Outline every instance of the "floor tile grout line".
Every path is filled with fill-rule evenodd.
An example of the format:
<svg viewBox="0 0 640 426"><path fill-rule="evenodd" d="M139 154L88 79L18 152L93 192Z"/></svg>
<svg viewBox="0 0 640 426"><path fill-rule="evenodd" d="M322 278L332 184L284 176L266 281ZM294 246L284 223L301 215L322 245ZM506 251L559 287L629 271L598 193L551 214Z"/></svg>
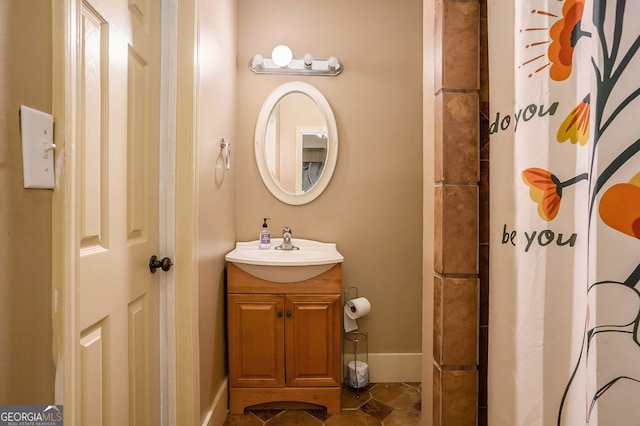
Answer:
<svg viewBox="0 0 640 426"><path fill-rule="evenodd" d="M340 412L329 415L326 413L322 417L318 417L312 412L317 410L305 409L302 410L312 423L316 426L320 424L324 426L333 418L349 411L357 411L378 421L381 426L384 426L384 422L397 412L404 411L416 415L421 416L422 397L421 386L422 384L418 382L391 382L389 383L371 383L366 387L359 390L359 395L365 395L365 399L361 400L356 406L352 407L341 408ZM255 412L251 410L247 410L239 416L245 416L249 414L263 426L270 426L279 417L284 416L289 411L300 411L298 410L276 409L277 413L273 415L267 414L268 418L264 419ZM408 388L416 393L418 397L417 401L408 407L401 406L396 408L391 401L403 394ZM239 417L237 423L233 421L230 413L224 425L245 424ZM349 386L348 384L343 384L343 391L349 391L354 393L358 390ZM365 407L372 401L382 406L368 407L373 410L368 412ZM377 392L372 393L375 388L379 388ZM376 410L382 408L382 412ZM266 409L267 413L272 410ZM386 389L389 393L385 394ZM385 398L388 402L384 402Z"/></svg>

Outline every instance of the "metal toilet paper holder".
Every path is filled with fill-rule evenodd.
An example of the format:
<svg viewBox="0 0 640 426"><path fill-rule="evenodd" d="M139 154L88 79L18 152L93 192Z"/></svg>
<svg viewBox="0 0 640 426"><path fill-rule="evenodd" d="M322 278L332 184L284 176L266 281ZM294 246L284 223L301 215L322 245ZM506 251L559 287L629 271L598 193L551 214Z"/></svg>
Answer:
<svg viewBox="0 0 640 426"><path fill-rule="evenodd" d="M355 297L351 298L358 298L358 288L354 286L350 287L349 287L344 291L343 304L347 302L348 300L352 300L347 298L350 291L354 290L355 292Z"/></svg>
<svg viewBox="0 0 640 426"><path fill-rule="evenodd" d="M344 333L343 376L345 383L356 390L356 398L360 399L360 390L369 384L368 359L368 332L353 331ZM359 297L357 287L349 287L344 292L344 303L348 302L348 295L350 291L355 291L355 298ZM364 371L363 375L359 375L359 368Z"/></svg>

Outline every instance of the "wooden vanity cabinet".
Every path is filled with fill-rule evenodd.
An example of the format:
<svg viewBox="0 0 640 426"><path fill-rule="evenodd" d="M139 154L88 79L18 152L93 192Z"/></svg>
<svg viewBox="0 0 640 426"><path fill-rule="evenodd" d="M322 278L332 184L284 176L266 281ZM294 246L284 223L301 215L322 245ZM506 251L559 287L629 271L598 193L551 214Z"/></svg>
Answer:
<svg viewBox="0 0 640 426"><path fill-rule="evenodd" d="M292 283L279 283L264 281L245 272L232 263L227 263L227 298L230 413L241 414L247 406L265 403L301 402L326 406L329 413L340 412L341 376L341 264L336 265L322 274L309 280Z"/></svg>

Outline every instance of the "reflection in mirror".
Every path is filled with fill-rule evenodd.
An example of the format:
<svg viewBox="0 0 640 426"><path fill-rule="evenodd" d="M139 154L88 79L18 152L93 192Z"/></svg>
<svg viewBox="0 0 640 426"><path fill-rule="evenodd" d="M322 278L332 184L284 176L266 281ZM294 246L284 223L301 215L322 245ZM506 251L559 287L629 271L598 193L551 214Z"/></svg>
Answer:
<svg viewBox="0 0 640 426"><path fill-rule="evenodd" d="M334 169L337 158L337 131L333 114L328 103L319 91L309 84L298 82L291 82L278 87L267 99L260 113L256 129L256 160L263 182L275 197L289 204L304 204L316 198L328 184Z"/></svg>
<svg viewBox="0 0 640 426"><path fill-rule="evenodd" d="M318 180L322 173L326 159L327 147L327 131L317 131L315 132L301 132L300 144L302 148L301 175L301 191L306 192L313 187Z"/></svg>
<svg viewBox="0 0 640 426"><path fill-rule="evenodd" d="M266 130L265 143L265 157L269 171L272 177L280 186L285 191L292 194L301 194L311 188L317 181L324 166L326 155L326 126L323 114L313 100L303 93L292 93L283 97L272 110ZM325 134L323 145L319 145L315 140ZM309 174L304 172L311 170L315 178L310 179Z"/></svg>

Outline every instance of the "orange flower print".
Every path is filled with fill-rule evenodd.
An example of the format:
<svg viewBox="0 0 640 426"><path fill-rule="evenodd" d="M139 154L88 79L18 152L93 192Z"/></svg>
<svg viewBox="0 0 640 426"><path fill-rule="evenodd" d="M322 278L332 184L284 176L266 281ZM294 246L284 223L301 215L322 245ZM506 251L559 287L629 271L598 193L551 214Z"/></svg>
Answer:
<svg viewBox="0 0 640 426"><path fill-rule="evenodd" d="M584 173L566 181L562 182L553 174L546 170L538 168L528 168L521 173L524 181L530 188L529 194L532 200L538 204L538 213L541 218L547 222L551 221L557 216L560 206L563 189L580 181L587 179L588 175Z"/></svg>
<svg viewBox="0 0 640 426"><path fill-rule="evenodd" d="M550 77L556 81L562 81L568 78L572 69L573 51L580 37L591 35L579 29L585 5L585 0L567 0L564 5L562 10L563 18L558 21L551 27L550 34L552 42L548 50L548 55L552 65L550 71Z"/></svg>
<svg viewBox="0 0 640 426"><path fill-rule="evenodd" d="M590 97L590 95L587 95L580 104L577 105L565 119L558 130L557 135L557 140L562 143L570 139L572 144L578 143L583 146L587 144L589 137Z"/></svg>
<svg viewBox="0 0 640 426"><path fill-rule="evenodd" d="M627 235L640 239L640 173L638 173L627 183L616 184L607 189L600 200L599 209L600 216L604 223L610 227Z"/></svg>
<svg viewBox="0 0 640 426"><path fill-rule="evenodd" d="M532 200L538 204L538 213L541 218L546 221L550 221L554 219L559 211L561 199L561 193L558 193L558 187L559 181L551 172L538 168L528 168L521 173L524 181L530 188L530 196Z"/></svg>

